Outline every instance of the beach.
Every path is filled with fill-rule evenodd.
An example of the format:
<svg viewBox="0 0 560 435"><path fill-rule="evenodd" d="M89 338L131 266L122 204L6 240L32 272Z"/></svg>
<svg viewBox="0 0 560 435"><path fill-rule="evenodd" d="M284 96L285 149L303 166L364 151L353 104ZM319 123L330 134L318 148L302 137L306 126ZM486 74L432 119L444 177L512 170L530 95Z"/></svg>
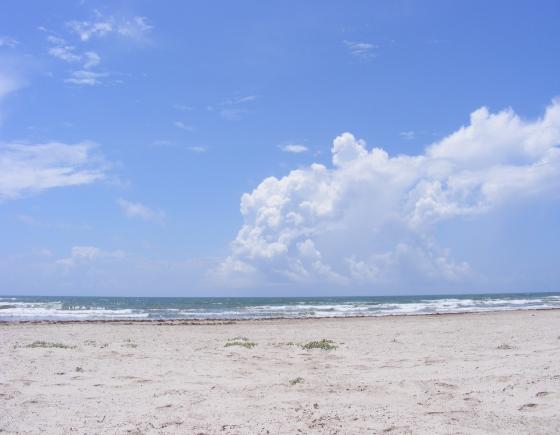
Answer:
<svg viewBox="0 0 560 435"><path fill-rule="evenodd" d="M316 433L463 434L518 433L547 434L560 433L560 310L530 310L442 315L224 321L65 322L0 323L0 433L114 433L273 434Z"/></svg>

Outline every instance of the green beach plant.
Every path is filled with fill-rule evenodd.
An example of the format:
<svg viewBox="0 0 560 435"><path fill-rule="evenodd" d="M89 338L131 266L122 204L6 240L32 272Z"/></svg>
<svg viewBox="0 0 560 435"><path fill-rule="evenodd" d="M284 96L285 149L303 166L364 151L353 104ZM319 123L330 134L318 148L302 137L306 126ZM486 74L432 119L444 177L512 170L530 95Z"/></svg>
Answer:
<svg viewBox="0 0 560 435"><path fill-rule="evenodd" d="M306 350L319 349L328 351L329 350L333 350L339 347L335 345L333 340L326 339L322 339L318 341L311 341L301 345L302 348Z"/></svg>
<svg viewBox="0 0 560 435"><path fill-rule="evenodd" d="M297 384L302 383L304 382L304 378L300 377L296 377L298 378L291 379L289 382L292 386Z"/></svg>
<svg viewBox="0 0 560 435"><path fill-rule="evenodd" d="M237 337L229 338L227 341L224 346L225 347L238 346L244 347L250 349L256 346L258 344L257 343L250 341L247 337L239 336L235 336Z"/></svg>
<svg viewBox="0 0 560 435"><path fill-rule="evenodd" d="M53 348L68 349L72 349L76 348L76 346L72 346L57 342L53 342L41 341L37 340L25 346L25 347L30 348Z"/></svg>

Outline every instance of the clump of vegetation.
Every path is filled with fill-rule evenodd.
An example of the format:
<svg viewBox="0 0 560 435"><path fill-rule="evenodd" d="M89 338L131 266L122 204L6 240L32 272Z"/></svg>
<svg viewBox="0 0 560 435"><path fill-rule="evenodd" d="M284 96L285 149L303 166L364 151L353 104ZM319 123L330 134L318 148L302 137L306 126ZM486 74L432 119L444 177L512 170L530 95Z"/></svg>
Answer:
<svg viewBox="0 0 560 435"><path fill-rule="evenodd" d="M291 341L287 342L276 342L271 344L276 347L289 346L296 346L297 344Z"/></svg>
<svg viewBox="0 0 560 435"><path fill-rule="evenodd" d="M84 369L83 368L78 366L78 367L75 368L75 371L78 372L84 372Z"/></svg>
<svg viewBox="0 0 560 435"><path fill-rule="evenodd" d="M121 346L125 347L132 348L137 348L138 346L137 344L132 341L132 339L128 338L124 340L126 342Z"/></svg>
<svg viewBox="0 0 560 435"><path fill-rule="evenodd" d="M244 347L250 349L256 346L258 344L256 343L251 341L246 337L239 336L228 339L224 347L239 346Z"/></svg>
<svg viewBox="0 0 560 435"><path fill-rule="evenodd" d="M304 378L300 377L296 377L298 378L291 379L289 382L292 386L297 384L302 383L304 382Z"/></svg>
<svg viewBox="0 0 560 435"><path fill-rule="evenodd" d="M69 349L73 349L77 346L72 346L57 342L38 341L34 341L33 343L27 345L26 347L29 348L54 348Z"/></svg>
<svg viewBox="0 0 560 435"><path fill-rule="evenodd" d="M498 346L497 345L497 349L502 350L509 350L514 349L514 347L508 344L502 344Z"/></svg>
<svg viewBox="0 0 560 435"><path fill-rule="evenodd" d="M324 339L317 341L311 341L304 344L301 347L306 350L318 349L325 350L333 350L337 348L337 347L332 340Z"/></svg>

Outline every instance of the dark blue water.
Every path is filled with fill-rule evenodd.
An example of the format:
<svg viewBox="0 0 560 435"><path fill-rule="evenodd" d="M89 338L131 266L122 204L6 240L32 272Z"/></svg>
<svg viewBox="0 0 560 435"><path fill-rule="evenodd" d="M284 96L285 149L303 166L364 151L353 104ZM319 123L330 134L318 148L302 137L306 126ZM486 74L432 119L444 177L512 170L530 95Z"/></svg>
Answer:
<svg viewBox="0 0 560 435"><path fill-rule="evenodd" d="M512 294L443 295L433 296L336 297L266 298L170 298L86 297L28 297L6 296L0 297L0 321L51 320L172 319L240 319L273 318L338 317L395 315L412 315L509 310L560 308L560 293L518 293Z"/></svg>

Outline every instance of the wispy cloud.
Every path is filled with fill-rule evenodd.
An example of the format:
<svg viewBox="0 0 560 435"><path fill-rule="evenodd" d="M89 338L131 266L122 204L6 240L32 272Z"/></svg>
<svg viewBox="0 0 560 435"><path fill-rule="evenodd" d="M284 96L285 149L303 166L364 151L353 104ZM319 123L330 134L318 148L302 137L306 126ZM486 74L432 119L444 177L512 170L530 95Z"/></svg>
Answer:
<svg viewBox="0 0 560 435"><path fill-rule="evenodd" d="M0 72L0 103L3 98L9 94L14 92L21 88L24 84L23 80L14 74L9 74L4 72Z"/></svg>
<svg viewBox="0 0 560 435"><path fill-rule="evenodd" d="M84 65L83 65L85 69L89 69L96 66L100 63L101 59L99 55L95 52L91 51L87 51L89 52L84 53L85 60Z"/></svg>
<svg viewBox="0 0 560 435"><path fill-rule="evenodd" d="M77 20L73 20L66 23L69 29L77 35L81 41L86 42L93 38L101 38L113 34L117 34L131 39L140 40L144 38L146 33L154 27L147 23L146 17L136 16L129 18L123 17L107 16L97 13L95 19L90 21L86 20L82 21Z"/></svg>
<svg viewBox="0 0 560 435"><path fill-rule="evenodd" d="M344 43L352 56L362 61L369 60L376 56L375 50L379 47L376 45L371 43L365 42L361 42L349 41L345 40Z"/></svg>
<svg viewBox="0 0 560 435"><path fill-rule="evenodd" d="M120 260L126 257L126 253L120 250L112 251L106 251L94 246L74 246L71 250L70 256L62 259L56 260L56 264L67 267L72 267L80 265L80 264L89 263L101 260Z"/></svg>
<svg viewBox="0 0 560 435"><path fill-rule="evenodd" d="M143 204L138 202L133 202L120 198L117 201L117 203L128 218L136 218L147 221L154 222L163 222L165 218L165 214L163 211L150 208Z"/></svg>
<svg viewBox="0 0 560 435"><path fill-rule="evenodd" d="M83 57L75 52L75 47L70 45L62 38L57 37L49 35L46 40L52 45L48 50L49 55L66 62L79 62Z"/></svg>
<svg viewBox="0 0 560 435"><path fill-rule="evenodd" d="M175 143L169 140L163 139L156 139L158 140L154 140L151 144L152 147L171 147L175 146Z"/></svg>
<svg viewBox="0 0 560 435"><path fill-rule="evenodd" d="M64 81L71 84L93 86L101 84L101 79L109 75L106 73L99 73L91 71L85 70L79 70L72 72L70 77L66 78Z"/></svg>
<svg viewBox="0 0 560 435"><path fill-rule="evenodd" d="M28 195L59 187L84 185L103 180L106 176L107 166L102 157L94 153L95 144L88 142L83 142L75 144L68 144L57 142L48 142L50 143L32 145L19 143L0 144L0 200L11 200Z"/></svg>
<svg viewBox="0 0 560 435"><path fill-rule="evenodd" d="M414 131L402 131L404 132L400 132L399 135L400 137L406 140L411 140L415 139L416 135L416 132Z"/></svg>
<svg viewBox="0 0 560 435"><path fill-rule="evenodd" d="M190 131L194 130L194 127L185 123L181 121L174 121L173 124L175 127L186 131Z"/></svg>
<svg viewBox="0 0 560 435"><path fill-rule="evenodd" d="M195 109L191 106L186 105L182 104L176 104L172 106L174 108L181 111L191 111Z"/></svg>
<svg viewBox="0 0 560 435"><path fill-rule="evenodd" d="M87 51L83 53L79 53L74 46L70 45L62 38L50 35L46 38L51 46L48 51L51 56L68 63L75 63L82 62L82 70L78 70L71 72L70 76L63 80L67 83L71 83L77 85L83 85L92 86L100 84L103 77L107 77L109 73L101 73L90 70L100 64L101 58L95 51Z"/></svg>
<svg viewBox="0 0 560 435"><path fill-rule="evenodd" d="M296 154L303 153L308 151L308 147L304 145L300 144L283 144L279 146L279 147L282 151L290 153L294 153Z"/></svg>
<svg viewBox="0 0 560 435"><path fill-rule="evenodd" d="M11 37L5 36L0 36L0 47L15 48L19 43L20 42Z"/></svg>
<svg viewBox="0 0 560 435"><path fill-rule="evenodd" d="M204 153L208 151L208 147L204 146L189 146L188 149L189 150L196 153Z"/></svg>
<svg viewBox="0 0 560 435"><path fill-rule="evenodd" d="M217 105L224 106L236 105L256 100L261 96L255 95L248 95L246 96L239 96L232 99L228 99L221 102Z"/></svg>
<svg viewBox="0 0 560 435"><path fill-rule="evenodd" d="M207 106L207 111L217 111L221 117L227 120L238 120L242 119L245 114L249 112L249 110L243 106L247 103L252 102L260 98L260 95L247 95L243 96L239 96L221 101L214 106L212 105Z"/></svg>

